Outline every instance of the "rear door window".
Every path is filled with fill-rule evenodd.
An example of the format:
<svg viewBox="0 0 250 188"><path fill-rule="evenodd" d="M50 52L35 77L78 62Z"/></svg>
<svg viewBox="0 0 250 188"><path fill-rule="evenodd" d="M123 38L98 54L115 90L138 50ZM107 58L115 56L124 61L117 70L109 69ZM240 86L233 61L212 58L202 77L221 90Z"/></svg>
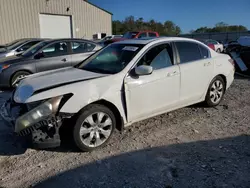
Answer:
<svg viewBox="0 0 250 188"><path fill-rule="evenodd" d="M57 56L66 55L68 54L68 49L67 51L68 46L66 42L57 42L55 43L54 43L46 47L42 50L44 57L53 57Z"/></svg>
<svg viewBox="0 0 250 188"><path fill-rule="evenodd" d="M72 42L71 44L73 53L84 53L93 51L93 49L97 46L91 43L83 42Z"/></svg>
<svg viewBox="0 0 250 188"><path fill-rule="evenodd" d="M137 66L144 65L148 65L152 66L154 70L156 70L169 67L173 65L173 62L172 57L173 57L172 53L172 49L170 45L168 44L161 44L149 50L140 60L137 65Z"/></svg>
<svg viewBox="0 0 250 188"><path fill-rule="evenodd" d="M193 42L177 42L175 43L179 54L180 62L181 64L198 60L203 59L201 55L201 53L198 44Z"/></svg>

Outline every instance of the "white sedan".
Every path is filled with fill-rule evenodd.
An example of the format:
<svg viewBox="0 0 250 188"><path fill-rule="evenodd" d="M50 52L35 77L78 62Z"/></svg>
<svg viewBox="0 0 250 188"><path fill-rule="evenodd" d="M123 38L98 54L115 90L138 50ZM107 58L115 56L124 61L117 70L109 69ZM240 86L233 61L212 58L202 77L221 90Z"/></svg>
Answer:
<svg viewBox="0 0 250 188"><path fill-rule="evenodd" d="M65 68L32 75L21 81L9 102L2 107L1 113L3 117L9 116L15 126L15 132L23 136L30 135L35 146L42 148L60 146L60 129L71 128L74 141L79 148L84 151L90 151L106 144L116 128L121 130L135 122L190 105L204 101L209 106L215 106L220 103L226 90L232 84L234 77L234 63L228 55L218 54L202 43L195 40L183 38L165 38L144 39L128 40L114 43L99 51L73 68Z"/></svg>
<svg viewBox="0 0 250 188"><path fill-rule="evenodd" d="M210 44L214 45L215 50L214 48L214 50L219 53L223 52L224 51L224 47L223 44L222 44L215 40L209 39L210 40L206 40L206 44Z"/></svg>

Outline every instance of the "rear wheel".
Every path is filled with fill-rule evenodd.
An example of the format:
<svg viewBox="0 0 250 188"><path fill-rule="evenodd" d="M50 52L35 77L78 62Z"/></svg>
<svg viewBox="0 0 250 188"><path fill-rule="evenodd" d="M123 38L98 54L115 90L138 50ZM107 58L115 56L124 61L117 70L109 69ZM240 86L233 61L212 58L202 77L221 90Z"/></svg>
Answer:
<svg viewBox="0 0 250 188"><path fill-rule="evenodd" d="M216 51L217 53L221 53L221 49L219 47Z"/></svg>
<svg viewBox="0 0 250 188"><path fill-rule="evenodd" d="M91 151L105 145L108 142L111 137L116 126L116 121L115 117L113 113L110 109L105 106L96 104L92 105L91 105L85 109L83 111L79 116L76 122L76 124L73 131L73 135L75 143L80 150L84 151Z"/></svg>
<svg viewBox="0 0 250 188"><path fill-rule="evenodd" d="M221 101L223 97L225 92L225 88L226 86L224 81L221 76L218 76L214 78L210 84L210 85L207 92L205 100L206 104L211 107L218 105Z"/></svg>
<svg viewBox="0 0 250 188"><path fill-rule="evenodd" d="M12 76L11 83L10 83L13 88L17 87L20 81L29 75L30 75L30 73L26 71L21 71L17 72Z"/></svg>

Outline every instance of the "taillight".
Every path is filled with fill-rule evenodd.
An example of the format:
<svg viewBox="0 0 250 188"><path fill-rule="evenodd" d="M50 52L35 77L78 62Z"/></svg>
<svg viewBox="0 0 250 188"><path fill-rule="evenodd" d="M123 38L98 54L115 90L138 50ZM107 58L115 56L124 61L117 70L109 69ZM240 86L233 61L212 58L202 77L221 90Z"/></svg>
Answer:
<svg viewBox="0 0 250 188"><path fill-rule="evenodd" d="M214 44L208 44L208 45L211 49L215 50L215 48Z"/></svg>

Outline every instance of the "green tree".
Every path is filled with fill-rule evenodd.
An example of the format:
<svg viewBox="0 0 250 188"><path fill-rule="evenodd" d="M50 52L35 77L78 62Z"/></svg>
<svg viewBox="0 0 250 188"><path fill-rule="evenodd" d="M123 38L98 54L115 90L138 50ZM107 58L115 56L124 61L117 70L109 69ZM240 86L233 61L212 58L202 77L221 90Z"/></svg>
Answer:
<svg viewBox="0 0 250 188"><path fill-rule="evenodd" d="M117 20L113 21L112 26L114 35L115 34L123 34L128 31L138 31L149 30L158 32L161 35L169 35L173 36L178 35L181 33L181 28L178 26L173 22L168 20L163 24L160 22L158 22L153 19L146 21L141 17L136 20L135 20L134 16L128 16L122 21Z"/></svg>
<svg viewBox="0 0 250 188"><path fill-rule="evenodd" d="M216 26L212 28L205 27L201 27L193 31L193 33L206 33L223 32L238 32L245 31L249 30L244 26L240 25L229 25L223 22L220 22L214 25Z"/></svg>
<svg viewBox="0 0 250 188"><path fill-rule="evenodd" d="M175 35L179 36L177 35L181 34L181 28L178 26L176 26L175 29Z"/></svg>

